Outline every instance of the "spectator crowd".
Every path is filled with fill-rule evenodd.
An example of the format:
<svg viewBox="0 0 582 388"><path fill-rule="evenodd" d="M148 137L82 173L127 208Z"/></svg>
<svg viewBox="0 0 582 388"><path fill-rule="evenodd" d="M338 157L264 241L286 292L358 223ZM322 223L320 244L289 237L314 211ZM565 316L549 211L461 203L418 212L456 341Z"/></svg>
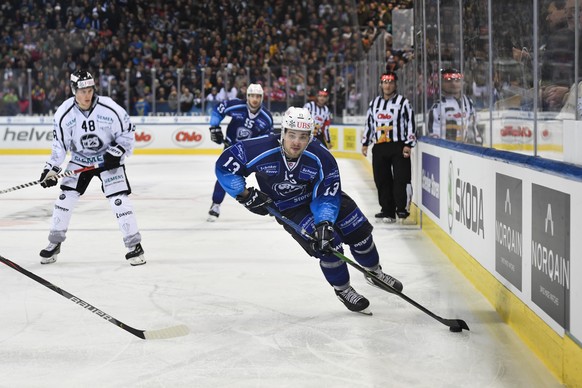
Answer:
<svg viewBox="0 0 582 388"><path fill-rule="evenodd" d="M243 95L250 81L265 85L266 100L281 101L297 99L298 103L314 95L317 88L326 87L343 101L349 83L354 81L349 67L360 60L381 30L391 31L391 13L394 8L411 8L412 0L371 1L309 0L298 2L251 0L245 2L179 0L172 2L141 0L58 0L6 0L0 7L0 98L2 115L27 114L49 114L67 97L71 95L68 83L70 73L79 68L87 69L99 78L98 93L110 96L133 114L150 114L153 103L171 112L190 112L204 102L209 104ZM336 64L349 71L338 71Z"/></svg>

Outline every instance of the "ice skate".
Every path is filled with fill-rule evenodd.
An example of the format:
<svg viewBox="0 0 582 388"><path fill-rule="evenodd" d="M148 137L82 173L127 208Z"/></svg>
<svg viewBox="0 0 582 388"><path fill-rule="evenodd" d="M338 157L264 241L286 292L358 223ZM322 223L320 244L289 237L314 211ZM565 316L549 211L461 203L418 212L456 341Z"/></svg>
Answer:
<svg viewBox="0 0 582 388"><path fill-rule="evenodd" d="M61 243L49 243L49 244L45 249L41 250L40 254L41 258L41 264L50 264L56 262L57 258L57 256L60 252Z"/></svg>
<svg viewBox="0 0 582 388"><path fill-rule="evenodd" d="M383 212L382 212L375 214L375 217L378 222L389 223L387 224L392 224L396 222L396 218L394 216L390 216Z"/></svg>
<svg viewBox="0 0 582 388"><path fill-rule="evenodd" d="M402 292L403 286L401 282L395 278L383 272L380 265L376 270L370 272L374 274L379 279L383 282L391 287L398 292ZM377 287L378 287L378 280L369 275L365 275L365 278L368 283Z"/></svg>
<svg viewBox="0 0 582 388"><path fill-rule="evenodd" d="M207 221L210 222L216 222L220 214L220 204L213 203L208 213L208 216Z"/></svg>
<svg viewBox="0 0 582 388"><path fill-rule="evenodd" d="M140 243L137 244L137 245L131 248L129 252L125 255L126 259L132 266L137 266L141 265L146 264L146 262L144 256L144 251Z"/></svg>
<svg viewBox="0 0 582 388"><path fill-rule="evenodd" d="M366 298L355 291L350 285L349 287L344 290L334 290L338 298L349 310L367 315L372 315L372 312L368 308L370 303Z"/></svg>

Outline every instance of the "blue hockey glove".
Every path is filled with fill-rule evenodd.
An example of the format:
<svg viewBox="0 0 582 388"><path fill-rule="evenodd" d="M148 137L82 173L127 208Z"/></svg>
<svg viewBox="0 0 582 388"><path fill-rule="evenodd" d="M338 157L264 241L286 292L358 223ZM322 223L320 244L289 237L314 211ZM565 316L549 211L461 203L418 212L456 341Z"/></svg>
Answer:
<svg viewBox="0 0 582 388"><path fill-rule="evenodd" d="M313 241L312 246L314 250L326 254L332 252L333 248L334 229L332 224L328 221L323 221L316 225L315 228L314 237L315 241Z"/></svg>
<svg viewBox="0 0 582 388"><path fill-rule="evenodd" d="M57 179L54 177L62 171L62 170L59 166L54 166L50 169L50 165L46 165L39 179L41 181L40 185L44 188L46 188L54 186L57 184Z"/></svg>
<svg viewBox="0 0 582 388"><path fill-rule="evenodd" d="M119 145L113 144L107 148L106 152L103 157L104 158L103 169L108 170L116 168L120 166L121 158L125 152L125 149Z"/></svg>
<svg viewBox="0 0 582 388"><path fill-rule="evenodd" d="M208 129L210 129L210 133L211 139L212 141L218 144L222 144L224 140L224 135L220 126L212 126Z"/></svg>
<svg viewBox="0 0 582 388"><path fill-rule="evenodd" d="M250 211L256 214L263 215L268 215L269 213L268 208L273 202L271 198L266 194L258 190L253 187L250 187L248 196L244 197L240 196L240 195L236 197L236 200L243 205Z"/></svg>

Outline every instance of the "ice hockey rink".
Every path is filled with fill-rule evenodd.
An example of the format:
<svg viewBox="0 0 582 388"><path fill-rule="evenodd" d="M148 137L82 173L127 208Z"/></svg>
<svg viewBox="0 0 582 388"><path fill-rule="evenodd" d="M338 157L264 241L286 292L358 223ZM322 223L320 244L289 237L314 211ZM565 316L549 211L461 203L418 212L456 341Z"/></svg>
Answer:
<svg viewBox="0 0 582 388"><path fill-rule="evenodd" d="M142 340L86 310L26 276L0 263L0 387L7 387L377 387L558 387L562 385L502 321L488 302L415 225L375 225L374 237L384 270L403 282L405 294L441 317L463 319L472 330L456 333L403 300L367 284L359 272L351 270L353 287L370 300L373 317L349 312L337 299L321 273L317 261L309 257L272 218L254 215L227 196L218 223L206 223L214 179L214 156L177 155L173 156L135 155L127 160L127 171L133 190L133 203L142 235L147 265L132 268L123 257L126 251L114 216L96 178L76 208L66 241L55 264L40 265L38 252L46 246L50 219L58 188L43 189L38 185L0 195L0 254L126 324L145 331L183 324L191 330L187 336L162 340ZM358 160L339 159L343 188L371 219L378 210L371 172ZM0 190L38 179L47 156L1 156Z"/></svg>

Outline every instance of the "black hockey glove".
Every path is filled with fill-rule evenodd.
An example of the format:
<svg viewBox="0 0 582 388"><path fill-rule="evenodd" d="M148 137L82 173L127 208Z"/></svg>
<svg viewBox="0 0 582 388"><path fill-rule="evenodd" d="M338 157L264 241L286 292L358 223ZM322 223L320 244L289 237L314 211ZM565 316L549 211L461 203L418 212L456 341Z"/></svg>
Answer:
<svg viewBox="0 0 582 388"><path fill-rule="evenodd" d="M237 196L236 200L243 205L250 211L256 214L263 215L268 215L269 213L267 207L273 204L272 199L266 194L258 190L253 187L248 187L249 193L247 197Z"/></svg>
<svg viewBox="0 0 582 388"><path fill-rule="evenodd" d="M62 171L61 167L56 166L51 167L53 168L49 168L49 165L46 165L39 179L41 181L40 185L44 188L46 188L54 186L57 184L57 179L54 177Z"/></svg>
<svg viewBox="0 0 582 388"><path fill-rule="evenodd" d="M116 168L120 166L121 158L125 152L125 149L119 145L113 144L107 148L106 152L103 157L104 161L103 168L104 170L108 170Z"/></svg>
<svg viewBox="0 0 582 388"><path fill-rule="evenodd" d="M315 240L312 244L313 249L321 253L331 253L333 249L333 245L334 231L333 225L328 221L323 221L316 225L314 235Z"/></svg>
<svg viewBox="0 0 582 388"><path fill-rule="evenodd" d="M210 128L210 132L211 140L216 143L221 145L224 141L224 135L220 126L211 126Z"/></svg>

